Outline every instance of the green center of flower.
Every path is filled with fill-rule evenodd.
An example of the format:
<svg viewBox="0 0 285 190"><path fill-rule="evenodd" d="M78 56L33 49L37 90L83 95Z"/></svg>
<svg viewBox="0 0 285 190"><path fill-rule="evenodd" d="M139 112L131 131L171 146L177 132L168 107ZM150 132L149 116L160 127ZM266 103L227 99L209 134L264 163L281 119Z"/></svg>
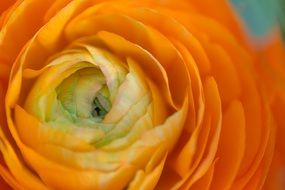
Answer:
<svg viewBox="0 0 285 190"><path fill-rule="evenodd" d="M103 50L89 46L87 46L86 50L68 51L63 53L49 63L49 65L40 71L38 77L29 94L26 100L25 106L26 110L37 118L48 128L58 130L81 139L98 148L110 144L108 148L117 148L125 146L135 140L135 138L147 130L152 127L152 102L151 94L146 84L134 62L123 63L120 59ZM110 142L118 140L113 144Z"/></svg>
<svg viewBox="0 0 285 190"><path fill-rule="evenodd" d="M73 74L64 80L56 89L57 98L59 102L63 109L61 112L65 113L66 117L73 121L77 123L84 119L91 119L94 121L101 122L109 111L111 109L110 94L103 75L99 69L93 68L85 68L87 69L82 69ZM58 115L54 115L50 120L55 120Z"/></svg>
<svg viewBox="0 0 285 190"><path fill-rule="evenodd" d="M100 93L95 97L93 107L92 111L93 109L92 115L95 117L104 118L105 116L109 111L111 107L111 105L110 101L107 96L102 95L102 93Z"/></svg>

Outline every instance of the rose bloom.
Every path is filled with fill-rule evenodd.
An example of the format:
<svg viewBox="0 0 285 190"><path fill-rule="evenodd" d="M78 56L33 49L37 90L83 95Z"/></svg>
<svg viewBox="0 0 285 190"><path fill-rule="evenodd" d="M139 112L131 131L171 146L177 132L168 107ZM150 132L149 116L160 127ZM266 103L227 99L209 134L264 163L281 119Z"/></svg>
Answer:
<svg viewBox="0 0 285 190"><path fill-rule="evenodd" d="M0 189L33 190L81 190L158 189L162 190L173 189L192 190L221 189L269 189L280 190L285 188L285 61L285 55L278 29L273 29L266 43L258 47L252 43L244 25L227 1L150 0L135 1L125 0L114 1L78 0L1 0L0 5L0 91L0 177Z"/></svg>

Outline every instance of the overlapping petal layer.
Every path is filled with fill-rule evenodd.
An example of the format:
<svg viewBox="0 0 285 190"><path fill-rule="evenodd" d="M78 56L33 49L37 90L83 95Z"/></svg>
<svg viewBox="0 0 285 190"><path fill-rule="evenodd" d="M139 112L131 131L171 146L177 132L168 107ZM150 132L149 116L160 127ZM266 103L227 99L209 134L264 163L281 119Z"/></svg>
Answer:
<svg viewBox="0 0 285 190"><path fill-rule="evenodd" d="M281 112L277 107L275 95L285 93L278 87L273 87L272 94L266 92L267 87L260 82L260 77L256 72L256 57L245 41L237 22L223 1L215 5L225 11L221 13L209 11L203 3L182 1L175 4L171 1L139 1L94 1L90 0L74 1L47 1L25 0L13 6L1 20L2 28L0 34L0 74L2 95L6 94L5 105L6 116L1 116L1 120L0 146L3 157L0 170L1 177L15 189L124 189L260 189L264 184L274 152L276 126L282 126L282 119L278 119ZM6 84L11 66L12 67L6 93ZM271 113L272 106L276 112Z"/></svg>

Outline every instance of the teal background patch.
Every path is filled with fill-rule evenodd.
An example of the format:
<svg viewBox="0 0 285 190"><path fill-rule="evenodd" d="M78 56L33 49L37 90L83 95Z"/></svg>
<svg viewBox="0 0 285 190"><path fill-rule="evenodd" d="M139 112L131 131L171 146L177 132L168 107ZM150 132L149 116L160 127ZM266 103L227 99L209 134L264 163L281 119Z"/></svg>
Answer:
<svg viewBox="0 0 285 190"><path fill-rule="evenodd" d="M243 20L247 27L250 33L254 37L261 38L266 36L277 23L280 27L283 33L283 37L285 37L285 0L230 0L230 2L234 8Z"/></svg>

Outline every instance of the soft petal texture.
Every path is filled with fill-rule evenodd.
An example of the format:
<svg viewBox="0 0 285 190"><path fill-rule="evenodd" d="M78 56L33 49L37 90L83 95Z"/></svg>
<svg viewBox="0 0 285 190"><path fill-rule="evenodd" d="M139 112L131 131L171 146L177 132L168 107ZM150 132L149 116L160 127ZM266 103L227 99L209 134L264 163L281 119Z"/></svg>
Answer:
<svg viewBox="0 0 285 190"><path fill-rule="evenodd" d="M0 106L0 148L2 155L0 162L0 174L5 182L3 187L10 186L15 189L134 189L262 189L284 189L284 133L285 85L284 48L278 32L274 33L269 45L258 49L250 43L246 30L228 2L223 0L213 1L178 0L154 1L150 0L136 1L122 0L118 1L84 0L80 1L64 0L54 1L20 0L14 3L8 0L0 3L2 15L0 19Z"/></svg>

